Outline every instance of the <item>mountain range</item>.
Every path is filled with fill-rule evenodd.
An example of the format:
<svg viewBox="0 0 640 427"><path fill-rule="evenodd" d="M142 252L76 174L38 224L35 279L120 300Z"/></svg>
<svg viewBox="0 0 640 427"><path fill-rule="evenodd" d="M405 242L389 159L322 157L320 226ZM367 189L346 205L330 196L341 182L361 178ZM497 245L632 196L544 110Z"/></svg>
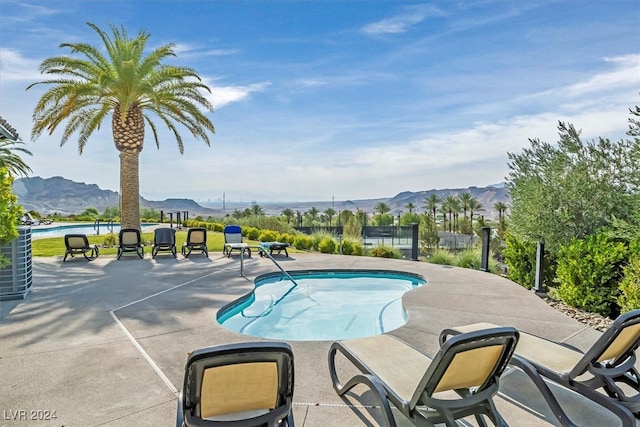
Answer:
<svg viewBox="0 0 640 427"><path fill-rule="evenodd" d="M35 210L45 215L55 213L63 215L77 214L92 206L102 212L108 207L119 205L119 192L101 189L95 184L88 184L69 180L62 177L43 178L39 177L16 178L13 185L13 192L18 196L18 202L26 211ZM372 214L377 203L383 202L389 205L392 214L396 215L407 211L407 203L413 203L416 212L424 212L424 199L434 192L440 197L468 192L482 204L484 210L477 213L490 218L496 218L497 214L492 207L498 202L509 203L508 192L502 183L493 186L446 189L434 189L414 192L405 191L388 198L364 199L341 201L283 202L259 202L267 215L278 215L287 208L297 211L304 212L314 207L321 211L332 207L335 211L360 209ZM250 202L233 202L204 206L191 199L166 199L162 201L153 201L140 197L141 207L169 212L188 211L191 218L197 215L208 216L223 216L232 212L236 209L243 210L251 206Z"/></svg>

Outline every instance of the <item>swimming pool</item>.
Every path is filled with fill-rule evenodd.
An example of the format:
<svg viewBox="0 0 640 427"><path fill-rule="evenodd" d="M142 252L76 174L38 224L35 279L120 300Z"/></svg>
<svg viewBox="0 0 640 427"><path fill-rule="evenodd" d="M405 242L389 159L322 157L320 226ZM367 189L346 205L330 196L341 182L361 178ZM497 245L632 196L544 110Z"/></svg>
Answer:
<svg viewBox="0 0 640 427"><path fill-rule="evenodd" d="M105 235L111 232L115 233L119 233L120 229L120 224L118 223L111 224L101 223L98 228L94 228L94 224L81 224L63 225L44 228L31 227L32 238L39 238L62 237L67 234L85 234L88 236ZM141 232L149 232L151 226L158 225L155 223L143 223Z"/></svg>
<svg viewBox="0 0 640 427"><path fill-rule="evenodd" d="M325 270L321 271L289 272L296 283L278 273L257 277L254 292L222 308L217 315L218 322L228 329L247 335L272 339L307 341L349 339L376 335L396 329L406 323L407 319L401 300L403 294L427 282L420 276L402 272L365 270L352 271L346 270Z"/></svg>

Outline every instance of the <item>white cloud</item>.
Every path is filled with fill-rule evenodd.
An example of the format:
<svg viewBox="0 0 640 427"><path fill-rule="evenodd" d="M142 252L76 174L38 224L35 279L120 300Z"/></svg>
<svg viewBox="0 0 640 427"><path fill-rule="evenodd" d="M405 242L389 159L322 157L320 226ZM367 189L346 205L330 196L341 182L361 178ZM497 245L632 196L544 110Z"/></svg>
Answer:
<svg viewBox="0 0 640 427"><path fill-rule="evenodd" d="M8 48L0 48L0 73L4 81L15 81L36 80L41 79L42 75L38 71L40 62L26 57L16 50Z"/></svg>
<svg viewBox="0 0 640 427"><path fill-rule="evenodd" d="M421 22L429 16L437 16L442 14L437 7L430 5L418 5L414 6L405 7L403 11L397 15L364 26L361 31L367 34L397 34L407 32L413 26Z"/></svg>
<svg viewBox="0 0 640 427"><path fill-rule="evenodd" d="M184 43L176 43L174 47L174 51L178 59L189 58L193 58L215 56L223 56L234 55L240 52L236 49L215 49L203 48L202 46Z"/></svg>
<svg viewBox="0 0 640 427"><path fill-rule="evenodd" d="M259 83L256 83L245 86L237 85L239 86L220 86L213 84L206 84L211 88L212 93L207 95L209 101L213 104L215 109L220 108L234 102L240 101L250 96L251 93L264 91L272 84L269 82L263 82Z"/></svg>

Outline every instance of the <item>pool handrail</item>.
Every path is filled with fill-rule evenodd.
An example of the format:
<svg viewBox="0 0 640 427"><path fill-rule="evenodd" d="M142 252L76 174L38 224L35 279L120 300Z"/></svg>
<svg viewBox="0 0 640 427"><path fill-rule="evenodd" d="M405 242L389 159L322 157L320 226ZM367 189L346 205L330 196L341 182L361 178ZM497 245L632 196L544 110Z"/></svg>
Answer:
<svg viewBox="0 0 640 427"><path fill-rule="evenodd" d="M273 257L268 251L264 251L266 256L276 265L283 274L295 285L294 288L298 285L296 281L292 277ZM243 267L244 257L244 251L241 251L240 258L240 274L244 277ZM246 247L259 249L263 247L261 245L253 246L254 245L249 245Z"/></svg>

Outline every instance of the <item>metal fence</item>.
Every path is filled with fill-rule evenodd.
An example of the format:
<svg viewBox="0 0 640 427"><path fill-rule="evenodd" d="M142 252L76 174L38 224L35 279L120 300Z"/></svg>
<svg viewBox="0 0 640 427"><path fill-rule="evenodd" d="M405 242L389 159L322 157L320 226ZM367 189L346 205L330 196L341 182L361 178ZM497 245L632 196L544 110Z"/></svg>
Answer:
<svg viewBox="0 0 640 427"><path fill-rule="evenodd" d="M406 226L366 226L362 227L362 239L365 246L376 246L380 245L406 249L411 248L413 244L412 225ZM479 240L478 236L443 231L439 231L439 248L455 251L474 247ZM323 226L317 226L313 227L295 227L295 229L305 234L310 235L316 232L326 232L336 236L342 236L343 232L343 226L337 226L329 227Z"/></svg>

